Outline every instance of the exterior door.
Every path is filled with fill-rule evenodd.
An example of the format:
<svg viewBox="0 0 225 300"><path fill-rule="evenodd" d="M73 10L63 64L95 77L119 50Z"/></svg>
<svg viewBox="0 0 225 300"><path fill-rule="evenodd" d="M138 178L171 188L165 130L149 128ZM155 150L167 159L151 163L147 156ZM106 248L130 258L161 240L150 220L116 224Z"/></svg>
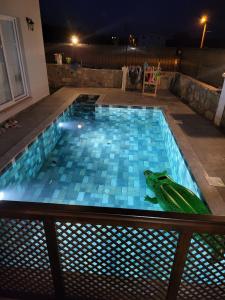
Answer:
<svg viewBox="0 0 225 300"><path fill-rule="evenodd" d="M4 109L14 103L18 100L25 98L28 94L23 62L17 26L15 18L3 16L0 15L0 110Z"/></svg>

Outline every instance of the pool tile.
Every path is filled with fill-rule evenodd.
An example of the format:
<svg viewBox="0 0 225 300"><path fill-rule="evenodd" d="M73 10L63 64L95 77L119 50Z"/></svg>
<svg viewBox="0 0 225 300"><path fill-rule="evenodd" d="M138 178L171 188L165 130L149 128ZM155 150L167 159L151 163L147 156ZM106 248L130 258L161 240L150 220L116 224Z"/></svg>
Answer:
<svg viewBox="0 0 225 300"><path fill-rule="evenodd" d="M144 201L144 195L154 196L152 192L147 189L143 173L146 168L155 171L161 171L166 170L177 181L198 193L198 188L186 166L186 162L184 161L162 113L159 109L110 107L94 107L94 100L87 105L81 100L72 105L64 112L56 122L50 124L47 129L35 140L29 145L29 149L18 156L13 166L1 173L0 190L10 190L7 195L13 200L37 201L42 202L102 206L161 210L158 204L152 204ZM75 124L82 123L83 127L80 131ZM59 126L60 122L63 126Z"/></svg>

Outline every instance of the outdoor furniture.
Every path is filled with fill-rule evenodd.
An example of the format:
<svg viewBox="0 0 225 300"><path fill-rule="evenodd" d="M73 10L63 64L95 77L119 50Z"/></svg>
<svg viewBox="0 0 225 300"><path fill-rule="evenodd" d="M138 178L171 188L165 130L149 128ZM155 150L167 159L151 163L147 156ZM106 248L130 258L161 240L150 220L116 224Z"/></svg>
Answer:
<svg viewBox="0 0 225 300"><path fill-rule="evenodd" d="M144 70L143 87L142 92L144 95L155 96L156 96L157 92L158 85L160 84L160 66L159 64L157 68L153 67L148 67Z"/></svg>

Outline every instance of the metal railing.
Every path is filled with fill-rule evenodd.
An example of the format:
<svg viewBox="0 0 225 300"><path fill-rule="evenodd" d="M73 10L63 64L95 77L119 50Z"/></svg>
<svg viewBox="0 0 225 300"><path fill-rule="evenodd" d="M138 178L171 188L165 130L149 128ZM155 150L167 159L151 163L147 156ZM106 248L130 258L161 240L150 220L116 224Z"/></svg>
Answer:
<svg viewBox="0 0 225 300"><path fill-rule="evenodd" d="M0 207L0 296L7 296L25 299L77 299L162 299L170 300L181 299L225 299L225 266L224 262L225 218L213 216L180 214L160 212L79 206L75 206L3 201Z"/></svg>

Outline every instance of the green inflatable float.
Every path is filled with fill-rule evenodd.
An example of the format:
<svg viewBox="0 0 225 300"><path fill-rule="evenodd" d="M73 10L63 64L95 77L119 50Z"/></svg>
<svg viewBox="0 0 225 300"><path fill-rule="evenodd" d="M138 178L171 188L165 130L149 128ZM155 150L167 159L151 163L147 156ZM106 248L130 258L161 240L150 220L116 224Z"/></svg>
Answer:
<svg viewBox="0 0 225 300"><path fill-rule="evenodd" d="M204 203L191 191L188 189L172 180L168 175L166 171L161 173L154 173L148 170L144 172L146 179L147 186L155 193L156 197L152 198L148 196L145 197L145 200L155 204L158 203L164 211L177 212L183 213L202 214L211 214L211 213Z"/></svg>
<svg viewBox="0 0 225 300"><path fill-rule="evenodd" d="M158 203L164 211L171 212L187 213L196 214L211 214L210 210L207 207L193 192L181 185L172 180L168 175L166 171L161 173L154 173L147 169L144 173L146 180L147 186L154 192L156 197L152 198L148 196L145 197L145 200L155 204ZM196 237L203 242L208 245L209 249L211 249L212 258L216 260L224 258L225 248L225 238L222 236L218 236L216 239L213 235L205 234L196 234Z"/></svg>

